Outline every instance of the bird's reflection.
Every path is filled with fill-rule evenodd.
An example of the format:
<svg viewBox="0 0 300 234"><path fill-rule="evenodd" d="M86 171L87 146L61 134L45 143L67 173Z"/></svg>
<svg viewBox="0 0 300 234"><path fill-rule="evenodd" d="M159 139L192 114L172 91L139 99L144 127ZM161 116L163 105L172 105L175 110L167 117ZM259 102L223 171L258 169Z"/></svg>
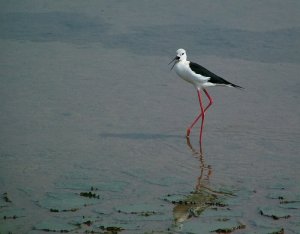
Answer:
<svg viewBox="0 0 300 234"><path fill-rule="evenodd" d="M194 191L187 195L184 200L175 202L176 205L173 209L173 214L175 225L179 227L183 222L192 217L196 217L200 215L205 209L215 203L218 197L219 193L210 188L209 182L212 175L212 167L205 164L204 156L203 154L201 144L198 152L194 147L193 147L188 137L187 139L187 145L191 151L194 156L199 159L200 165L200 174L196 181L196 185Z"/></svg>
<svg viewBox="0 0 300 234"><path fill-rule="evenodd" d="M188 136L186 139L186 143L189 148L194 156L199 159L200 165L200 174L197 180L195 191L197 191L204 187L204 188L208 188L209 183L209 179L212 174L212 169L211 165L206 165L204 159L204 157L202 149L202 145L200 143L199 151L196 150L192 145Z"/></svg>

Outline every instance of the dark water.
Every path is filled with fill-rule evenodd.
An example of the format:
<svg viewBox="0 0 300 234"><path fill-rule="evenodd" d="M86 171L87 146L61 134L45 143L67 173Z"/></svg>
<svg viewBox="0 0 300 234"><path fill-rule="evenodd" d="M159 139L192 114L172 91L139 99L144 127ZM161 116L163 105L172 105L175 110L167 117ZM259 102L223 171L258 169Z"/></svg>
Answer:
<svg viewBox="0 0 300 234"><path fill-rule="evenodd" d="M299 121L300 5L298 1L225 1L187 1L152 1L147 2L89 1L40 2L30 1L1 1L0 13L1 83L0 114L0 233L42 233L46 231L68 231L72 233L94 232L149 233L207 233L216 232L259 233L300 233L299 205L300 201L299 145L300 141ZM186 128L198 112L197 96L193 88L178 78L167 65L178 48L186 48L190 60L198 62L232 82L245 87L243 91L226 88L212 88L208 90L214 99L214 104L207 113L204 131L203 154L199 154L199 125L194 128L189 142L185 137Z"/></svg>

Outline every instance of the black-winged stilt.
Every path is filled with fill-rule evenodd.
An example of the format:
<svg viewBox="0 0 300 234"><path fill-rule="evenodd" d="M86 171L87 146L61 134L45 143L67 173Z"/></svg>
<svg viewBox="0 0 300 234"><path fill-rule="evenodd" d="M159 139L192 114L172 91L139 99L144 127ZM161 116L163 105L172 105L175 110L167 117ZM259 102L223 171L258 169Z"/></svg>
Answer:
<svg viewBox="0 0 300 234"><path fill-rule="evenodd" d="M202 119L200 131L200 145L202 145L202 134L205 116L205 113L212 104L213 100L206 90L206 87L215 86L225 86L238 88L243 89L242 87L229 82L217 75L211 72L202 66L196 63L188 61L186 51L183 49L179 49L176 51L177 55L169 64L174 63L171 69L175 68L174 69L178 76L184 80L192 84L196 88L200 105L201 112L199 114L196 118L188 128L187 131L186 136L189 137L191 130L196 123L201 117ZM209 103L204 109L203 105L201 95L201 90L203 90L209 101Z"/></svg>

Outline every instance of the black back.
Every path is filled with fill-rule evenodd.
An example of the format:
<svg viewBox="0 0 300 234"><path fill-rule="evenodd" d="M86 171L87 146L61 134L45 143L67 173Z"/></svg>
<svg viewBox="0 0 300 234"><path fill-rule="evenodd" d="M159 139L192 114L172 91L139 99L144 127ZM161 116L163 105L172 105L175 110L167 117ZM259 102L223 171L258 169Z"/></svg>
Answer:
<svg viewBox="0 0 300 234"><path fill-rule="evenodd" d="M216 84L233 85L233 84L227 81L221 77L213 73L202 66L196 63L192 62L191 61L189 65L192 70L193 71L197 74L199 74L206 77L210 77L209 82Z"/></svg>

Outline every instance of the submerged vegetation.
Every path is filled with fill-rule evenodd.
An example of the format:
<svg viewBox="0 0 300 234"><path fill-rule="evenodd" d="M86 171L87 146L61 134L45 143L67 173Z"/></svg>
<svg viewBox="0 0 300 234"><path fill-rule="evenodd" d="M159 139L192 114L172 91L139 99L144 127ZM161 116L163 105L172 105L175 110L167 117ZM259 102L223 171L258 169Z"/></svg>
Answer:
<svg viewBox="0 0 300 234"><path fill-rule="evenodd" d="M97 193L87 192L82 192L81 191L80 196L84 197L93 198L100 199L100 195L95 194Z"/></svg>

